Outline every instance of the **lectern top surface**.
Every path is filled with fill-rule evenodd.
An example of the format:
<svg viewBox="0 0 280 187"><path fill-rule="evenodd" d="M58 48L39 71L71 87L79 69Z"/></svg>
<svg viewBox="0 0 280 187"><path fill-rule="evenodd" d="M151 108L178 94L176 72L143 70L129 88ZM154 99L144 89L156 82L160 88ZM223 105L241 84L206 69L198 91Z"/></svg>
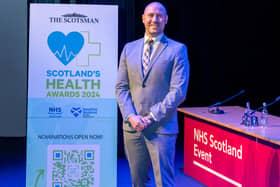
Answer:
<svg viewBox="0 0 280 187"><path fill-rule="evenodd" d="M219 108L224 111L224 114L214 114L208 112L208 107L183 107L178 109L178 111L190 116L207 121L208 122L213 123L217 125L231 129L235 131L239 132L258 138L275 144L280 145L280 117L271 115L268 116L268 122L265 127L259 126L247 126L241 125L242 117L244 113L245 108L238 106L224 106ZM255 113L260 121L260 111Z"/></svg>

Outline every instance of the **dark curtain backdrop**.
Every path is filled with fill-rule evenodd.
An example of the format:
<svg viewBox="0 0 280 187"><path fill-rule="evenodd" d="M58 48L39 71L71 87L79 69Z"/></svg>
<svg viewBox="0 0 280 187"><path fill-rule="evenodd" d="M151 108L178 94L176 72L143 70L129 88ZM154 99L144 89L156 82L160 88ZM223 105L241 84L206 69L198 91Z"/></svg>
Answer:
<svg viewBox="0 0 280 187"><path fill-rule="evenodd" d="M213 1L203 0L176 0L172 1L161 1L166 5L169 16L169 21L166 31L166 35L182 42L188 46L191 69L190 83L187 100L183 104L183 106L208 106L218 101L222 101L244 89L246 93L224 105L238 105L245 106L245 101L250 101L252 108L256 108L262 105L262 102L270 102L280 95L278 68L279 58L277 52L279 49L279 29L276 29L277 18L276 11L276 7L271 0L248 0L226 1L217 0ZM140 19L144 5L150 1L142 1L138 0L135 7L136 17L140 21L136 21L136 31L135 36L140 38L143 34L143 27ZM268 108L271 114L280 115L280 102Z"/></svg>
<svg viewBox="0 0 280 187"><path fill-rule="evenodd" d="M222 101L244 89L246 93L224 104L225 105L236 105L245 106L246 101L250 102L253 109L262 106L262 102L270 102L280 95L279 76L279 72L278 68L279 59L277 51L279 51L279 30L276 26L278 16L276 15L277 7L272 0L244 0L230 1L216 0L212 1L206 0L177 0L169 1L165 1L161 1L167 8L169 19L165 32L167 36L184 43L188 46L189 57L191 70L190 73L190 82L187 99L181 106L208 106L219 101ZM141 16L145 5L150 1L137 0L135 3L135 38L142 37L144 32ZM178 138L178 148L183 148L183 115L179 113L180 132ZM280 116L280 101L267 109L272 114Z"/></svg>
<svg viewBox="0 0 280 187"><path fill-rule="evenodd" d="M250 102L253 109L261 106L264 101L268 103L274 100L280 93L278 64L279 60L278 54L279 48L279 30L276 23L279 23L277 7L272 0L240 0L232 1L216 0L212 1L206 0L166 0L161 2L166 6L168 13L169 19L165 34L169 37L182 42L188 46L189 57L191 70L190 75L190 81L187 99L181 106L208 106L219 101L222 101L244 89L246 93L224 104L225 105L236 105L245 106L246 101ZM145 5L152 1L137 0L101 1L87 0L53 0L54 3L114 4L119 5L119 55L126 42L142 37L144 33L144 29L141 18ZM123 153L121 124L122 120L119 113L118 144L119 155ZM269 107L269 113L280 116L280 102ZM180 126L179 140L182 139L183 127ZM45 2L40 0L32 2Z"/></svg>

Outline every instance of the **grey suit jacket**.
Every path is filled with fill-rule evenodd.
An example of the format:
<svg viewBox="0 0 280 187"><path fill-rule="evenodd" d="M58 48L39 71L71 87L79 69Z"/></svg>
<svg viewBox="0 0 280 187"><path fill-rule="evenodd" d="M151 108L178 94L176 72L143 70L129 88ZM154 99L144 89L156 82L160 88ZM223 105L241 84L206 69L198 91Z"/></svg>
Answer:
<svg viewBox="0 0 280 187"><path fill-rule="evenodd" d="M119 68L115 90L118 102L118 104L124 120L123 129L129 131L135 131L127 122L126 120L129 114L146 115L152 112L158 122L151 125L143 131L165 134L174 134L178 133L177 107L185 100L189 79L189 64L187 51L187 47L183 44L170 39L165 36L163 36L157 49L155 50L149 65L148 70L145 76L143 76L142 69L142 57L144 41L144 37L135 41L126 44L122 52L120 59Z"/></svg>

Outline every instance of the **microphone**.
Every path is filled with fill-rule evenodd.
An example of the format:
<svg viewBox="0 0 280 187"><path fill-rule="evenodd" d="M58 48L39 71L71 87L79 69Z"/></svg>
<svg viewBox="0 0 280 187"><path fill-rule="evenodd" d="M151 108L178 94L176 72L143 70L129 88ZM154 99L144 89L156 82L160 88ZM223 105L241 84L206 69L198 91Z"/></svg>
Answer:
<svg viewBox="0 0 280 187"><path fill-rule="evenodd" d="M280 96L276 97L276 99L268 104L265 105L267 106L262 106L250 112L250 115L254 114L255 112L263 109L266 107L270 106L274 104L279 101L280 101Z"/></svg>
<svg viewBox="0 0 280 187"><path fill-rule="evenodd" d="M218 107L227 102L244 93L245 93L245 90L241 90L240 92L228 98L223 101L218 102L213 104L208 107L208 111L209 113L218 114L224 114L224 111L218 108ZM211 110L209 109L214 107L216 107L216 109L213 109Z"/></svg>

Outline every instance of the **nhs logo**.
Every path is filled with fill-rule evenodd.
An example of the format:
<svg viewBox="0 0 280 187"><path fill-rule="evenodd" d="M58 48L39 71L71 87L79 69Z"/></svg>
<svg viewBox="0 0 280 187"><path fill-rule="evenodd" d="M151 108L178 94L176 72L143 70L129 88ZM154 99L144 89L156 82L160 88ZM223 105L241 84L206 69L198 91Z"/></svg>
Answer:
<svg viewBox="0 0 280 187"><path fill-rule="evenodd" d="M60 118L62 115L63 114L62 109L61 107L49 107L48 113L49 117L54 118Z"/></svg>

